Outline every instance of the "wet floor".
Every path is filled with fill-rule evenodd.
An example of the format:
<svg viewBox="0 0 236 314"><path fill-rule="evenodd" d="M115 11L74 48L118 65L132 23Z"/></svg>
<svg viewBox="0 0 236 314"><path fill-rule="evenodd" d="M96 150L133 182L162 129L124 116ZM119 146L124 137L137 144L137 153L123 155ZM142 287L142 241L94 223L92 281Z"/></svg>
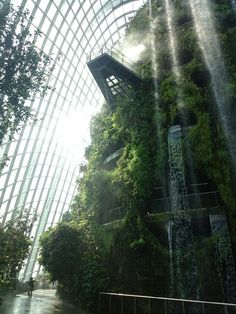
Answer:
<svg viewBox="0 0 236 314"><path fill-rule="evenodd" d="M34 290L32 298L30 298L25 294L18 294L14 297L8 298L5 300L0 308L0 313L3 314L26 314L24 313L31 314L87 314L79 309L67 303L62 301L55 296L55 290Z"/></svg>

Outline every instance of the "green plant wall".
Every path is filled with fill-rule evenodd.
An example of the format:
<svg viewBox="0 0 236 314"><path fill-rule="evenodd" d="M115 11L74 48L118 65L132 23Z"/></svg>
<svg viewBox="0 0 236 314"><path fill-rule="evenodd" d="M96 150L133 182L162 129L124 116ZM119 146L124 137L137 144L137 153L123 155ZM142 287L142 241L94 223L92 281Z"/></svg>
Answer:
<svg viewBox="0 0 236 314"><path fill-rule="evenodd" d="M73 204L74 220L79 222L81 215L85 215L88 224L101 225L103 259L98 260L105 280L102 286L110 291L170 296L169 264L168 247L166 229L163 225L160 233L158 226L150 227L145 218L149 211L154 187L158 186L165 187L168 194L168 155L167 140L168 128L179 123L186 132L183 141L183 149L185 157L191 155L194 174L197 179L208 183L212 190L218 190L228 219L233 249L236 242L235 177L223 130L217 112L211 84L211 78L204 61L197 37L188 1L176 0L171 2L174 6L173 25L176 35L178 67L181 78L177 81L173 71L164 0L151 0L152 16L148 5L144 5L130 23L126 33L127 38L133 34L141 34L141 37L136 36L138 45L140 38L147 49L137 64L137 70L145 76L144 84L137 90L131 89L129 93L118 99L113 113L106 104L100 113L95 116L91 123L91 144L86 151L87 163L81 167L83 175L78 181L78 193ZM235 106L236 84L236 56L235 52L236 18L228 0L214 1L212 3L214 19L229 76L230 106ZM214 292L204 278L206 271L215 268L211 235L207 234L203 238L196 237L193 246L199 268L199 289L201 297L217 298L220 289ZM122 209L123 220L109 227L102 224L111 222L111 211L117 208ZM120 149L120 154L109 166L104 162L113 152ZM208 262L205 257L208 251L212 257ZM207 278L210 278L214 271L212 270ZM154 71L156 62L158 72ZM190 167L186 161L186 168ZM181 106L178 104L181 97Z"/></svg>

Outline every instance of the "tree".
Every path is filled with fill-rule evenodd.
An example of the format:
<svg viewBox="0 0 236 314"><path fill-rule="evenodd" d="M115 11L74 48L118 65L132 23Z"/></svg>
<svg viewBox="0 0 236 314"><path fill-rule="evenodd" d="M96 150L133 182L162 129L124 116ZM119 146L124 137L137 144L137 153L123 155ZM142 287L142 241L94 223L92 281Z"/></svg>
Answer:
<svg viewBox="0 0 236 314"><path fill-rule="evenodd" d="M26 100L32 100L37 93L43 97L49 88L47 82L47 78L51 70L51 65L52 59L42 51L38 51L35 45L36 38L42 34L36 29L33 36L28 29L29 15L29 11L15 10L8 2L0 8L0 146L7 135L10 140L15 132L19 131L24 123L35 118L31 108L26 102Z"/></svg>
<svg viewBox="0 0 236 314"><path fill-rule="evenodd" d="M50 275L51 281L58 281L58 292L61 297L68 299L80 305L84 308L92 311L97 308L97 302L98 292L105 289L107 282L107 278L105 274L107 267L104 263L104 247L101 238L103 236L100 229L93 224L90 223L85 219L79 221L73 220L59 223L57 226L49 230L42 235L40 239L41 252L39 262L43 265L45 269Z"/></svg>
<svg viewBox="0 0 236 314"><path fill-rule="evenodd" d="M29 214L25 211L20 217L10 220L4 225L6 226L0 225L0 300L10 289L15 287L18 273L21 269L27 256L29 249L31 241L29 235L34 219L29 219Z"/></svg>

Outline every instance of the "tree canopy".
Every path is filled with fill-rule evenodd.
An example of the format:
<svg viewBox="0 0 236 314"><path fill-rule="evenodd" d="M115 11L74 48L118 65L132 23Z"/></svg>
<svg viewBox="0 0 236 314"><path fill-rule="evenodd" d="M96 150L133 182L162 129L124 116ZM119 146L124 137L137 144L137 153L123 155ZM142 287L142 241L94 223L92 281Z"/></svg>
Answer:
<svg viewBox="0 0 236 314"><path fill-rule="evenodd" d="M28 28L30 17L29 11L15 10L10 4L5 3L0 10L0 146L7 135L11 139L15 132L19 131L24 123L30 119L35 118L29 103L25 100L32 100L37 94L43 97L49 88L47 82L47 78L51 70L51 58L42 51L39 51L35 46L37 37L42 35L37 29L32 35Z"/></svg>
<svg viewBox="0 0 236 314"><path fill-rule="evenodd" d="M15 10L12 5L5 1L0 7L0 147L5 139L12 139L14 133L19 131L28 120L35 120L36 117L31 108L30 102L36 95L43 96L50 88L47 82L47 78L51 71L51 67L52 59L43 52L38 50L36 46L36 38L42 34L37 30L31 35L28 27L30 19L30 14L28 10ZM0 224L0 297L6 293L13 286L16 280L17 274L20 270L27 255L30 243L29 234L31 223L27 217L23 216L14 220L10 220L4 226ZM8 158L5 154L0 161L0 171L6 162Z"/></svg>

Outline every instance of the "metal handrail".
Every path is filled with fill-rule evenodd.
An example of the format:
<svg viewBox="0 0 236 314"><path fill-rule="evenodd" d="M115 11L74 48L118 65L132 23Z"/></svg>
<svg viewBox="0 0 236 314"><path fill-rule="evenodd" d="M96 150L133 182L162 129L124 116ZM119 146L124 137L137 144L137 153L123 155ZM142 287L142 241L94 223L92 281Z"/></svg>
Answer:
<svg viewBox="0 0 236 314"><path fill-rule="evenodd" d="M115 220L124 218L125 214L125 213L121 211L125 209L121 206L116 206L118 207L112 208L110 209L108 213L108 217L106 217L106 221L103 223L106 223L111 222ZM199 196L199 197L206 195L213 195L214 197L215 205L213 206L209 206L209 208L214 208L219 206L220 204L219 199L218 201L217 195L220 193L217 191L211 191L209 192L205 192L188 194L178 195L178 197L188 197ZM165 198L160 198L154 199L151 201L158 202L167 201L168 209L169 210L158 211L150 209L149 210L148 216L155 215L158 213L173 213L175 212L170 210L170 197L163 197ZM207 207L205 206L203 207L199 207L189 208L189 211L194 210L198 210L201 208L206 209ZM116 219L111 219L115 217L113 216L116 211L118 211L118 213ZM200 201L204 201L201 198L200 199Z"/></svg>
<svg viewBox="0 0 236 314"><path fill-rule="evenodd" d="M211 191L207 192L201 192L197 193L181 194L177 195L178 197L193 196L205 195L210 194L216 195L219 194L219 191ZM154 199L157 200L170 199L170 197L165 197L163 198Z"/></svg>
<svg viewBox="0 0 236 314"><path fill-rule="evenodd" d="M115 54L116 55L121 55L123 60L124 58L129 64L130 62L131 66L135 66L136 64L116 48L115 48L107 43L102 46L98 47L94 50L87 54L87 62L91 61L92 59L98 57L101 53L108 53L110 52Z"/></svg>
<svg viewBox="0 0 236 314"><path fill-rule="evenodd" d="M121 148L119 149L113 153L108 156L103 162L103 164L105 164L120 156L122 152L124 149L125 148Z"/></svg>
<svg viewBox="0 0 236 314"><path fill-rule="evenodd" d="M125 297L144 298L149 299L153 299L171 301L175 301L191 303L201 303L213 305L231 306L236 307L236 304L232 303L219 302L207 301L200 300L184 299L173 298L163 297L159 297L140 295L127 294L117 293L99 292L100 295L111 295Z"/></svg>
<svg viewBox="0 0 236 314"><path fill-rule="evenodd" d="M188 201L189 200L190 202L193 198L194 197L199 197L199 201L202 202L204 202L204 196L212 196L212 202L214 199L215 205L210 207L217 207L221 204L218 195L219 197L219 191L210 191L208 192L193 193L187 194L180 194L174 197L177 199L181 199L184 198ZM156 198L151 201L156 202L166 202L168 209L167 211L170 211L170 205L172 198L173 197L163 197L161 198ZM190 206L189 210L202 208L202 206L200 207L195 207L190 205L192 204L189 204ZM155 214L155 210L151 212ZM164 211L166 211L165 209Z"/></svg>
<svg viewBox="0 0 236 314"><path fill-rule="evenodd" d="M113 208L112 209L111 207L110 212L114 211L119 210L123 207L122 206L118 206Z"/></svg>
<svg viewBox="0 0 236 314"><path fill-rule="evenodd" d="M88 54L87 55L87 63L102 55L106 53L118 61L123 65L127 67L131 70L136 73L137 71L137 64L131 60L121 52L117 49L110 45L106 43L105 45L94 50ZM137 75L142 76L140 73Z"/></svg>
<svg viewBox="0 0 236 314"><path fill-rule="evenodd" d="M199 300L183 299L173 298L163 297L159 297L140 295L126 294L118 293L100 292L99 295L99 312L100 314L101 306L101 299L102 295L106 295L109 296L109 313L107 314L112 314L112 305L111 307L112 302L110 301L112 301L111 297L114 296L119 297L122 299L121 303L123 304L123 297L130 298L134 298L135 300L139 298L142 299L146 299L149 303L149 313L151 314L152 313L150 304L151 300L157 300L164 301L164 305L165 311L164 309L164 314L167 314L167 301L183 303L182 304L182 313L185 313L185 303L200 304L202 305L202 313L205 314L205 305L212 305L221 306L225 308L225 313L228 313L228 307L232 307L236 309L236 304L233 303L217 302ZM121 314L127 314L123 312L123 306L121 308ZM136 313L137 308L134 308L134 312ZM138 305L134 302L134 307ZM105 314L107 313L103 313L101 314Z"/></svg>

